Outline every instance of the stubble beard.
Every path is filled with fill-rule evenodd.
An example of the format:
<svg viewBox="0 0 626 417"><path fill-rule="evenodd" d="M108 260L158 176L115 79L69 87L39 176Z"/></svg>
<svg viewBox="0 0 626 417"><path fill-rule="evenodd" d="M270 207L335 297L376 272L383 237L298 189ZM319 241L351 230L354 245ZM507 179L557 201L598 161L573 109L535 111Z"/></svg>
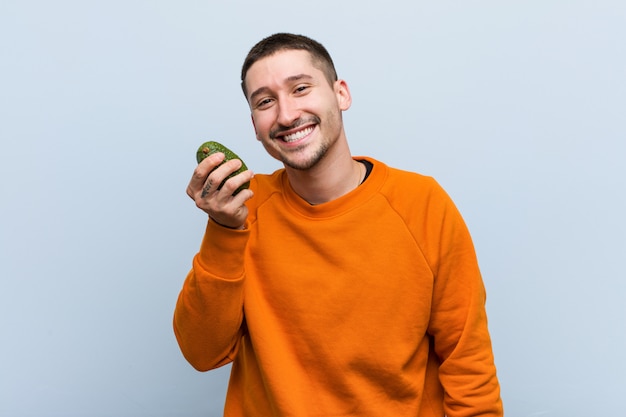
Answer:
<svg viewBox="0 0 626 417"><path fill-rule="evenodd" d="M297 170L302 170L302 171L310 169L316 165L320 161L324 158L329 148L328 142L324 141L314 152L312 155L303 160L294 158L290 158L290 155L281 155L281 161L284 165ZM297 153L301 151L301 149L295 149L293 153ZM304 146L301 148L305 148Z"/></svg>
<svg viewBox="0 0 626 417"><path fill-rule="evenodd" d="M302 171L311 169L321 161L325 157L333 142L335 142L328 137L324 136L316 149L312 149L312 155L299 157L303 153L307 152L307 148L311 148L312 144L309 144L298 147L286 153L281 152L278 159L287 167ZM327 120L329 120L331 125L341 123L341 117L329 112ZM321 120L315 116L311 119L316 123L318 128L321 126ZM307 121L300 120L292 125L295 127L303 124Z"/></svg>

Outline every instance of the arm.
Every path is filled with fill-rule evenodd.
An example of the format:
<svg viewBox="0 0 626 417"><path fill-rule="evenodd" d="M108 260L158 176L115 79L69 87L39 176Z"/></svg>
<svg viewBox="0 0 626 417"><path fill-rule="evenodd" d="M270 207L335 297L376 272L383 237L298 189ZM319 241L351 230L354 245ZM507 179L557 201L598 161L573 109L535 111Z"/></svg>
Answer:
<svg viewBox="0 0 626 417"><path fill-rule="evenodd" d="M432 226L431 236L437 236L433 249L436 254L433 259L435 278L430 326L429 331L434 338L435 351L441 362L439 374L445 393L444 408L448 417L499 417L503 415L499 384L496 374L485 308L486 295L471 237L461 216L448 196L442 191L442 195L437 200L436 221L428 223Z"/></svg>
<svg viewBox="0 0 626 417"><path fill-rule="evenodd" d="M231 195L235 189L252 178L252 172L246 171L228 180L219 191L215 185L222 183L223 179L241 166L239 160L228 161L214 170L224 159L224 155L218 152L203 160L196 168L186 192L195 202L197 206L210 216L199 253L194 257L192 268L188 275L178 298L174 315L174 331L183 355L196 369L204 371L223 365L231 361L236 351L242 330L243 314L244 253L249 234L245 227L248 212L245 202L254 195L251 190L243 190L235 196Z"/></svg>
<svg viewBox="0 0 626 417"><path fill-rule="evenodd" d="M232 361L240 339L243 320L243 290L244 278L243 255L249 232L244 230L240 231L225 228L210 220L200 250L193 260L193 266L186 279L178 299L174 315L174 331L181 350L184 356L194 368L204 371L221 366Z"/></svg>

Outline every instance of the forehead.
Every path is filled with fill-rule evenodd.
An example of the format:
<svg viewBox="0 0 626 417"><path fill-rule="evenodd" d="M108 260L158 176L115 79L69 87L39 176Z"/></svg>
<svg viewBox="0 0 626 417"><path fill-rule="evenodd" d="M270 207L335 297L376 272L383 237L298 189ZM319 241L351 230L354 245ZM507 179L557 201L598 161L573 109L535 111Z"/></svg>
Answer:
<svg viewBox="0 0 626 417"><path fill-rule="evenodd" d="M304 50L282 50L263 58L254 63L249 69L246 75L245 81L248 91L251 92L258 88L265 87L270 87L273 85L279 85L298 75L306 75L314 78L323 77L324 75L319 66L314 65L313 59L310 53Z"/></svg>

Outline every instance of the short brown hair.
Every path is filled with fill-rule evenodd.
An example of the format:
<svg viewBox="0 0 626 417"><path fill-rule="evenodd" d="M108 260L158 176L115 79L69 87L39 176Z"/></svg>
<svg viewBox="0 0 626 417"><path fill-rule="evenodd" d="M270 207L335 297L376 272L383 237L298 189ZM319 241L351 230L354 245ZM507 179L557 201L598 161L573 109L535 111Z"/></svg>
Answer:
<svg viewBox="0 0 626 417"><path fill-rule="evenodd" d="M320 43L306 36L287 33L277 33L265 38L252 47L243 63L241 74L241 84L244 94L247 99L247 93L245 85L245 78L249 69L253 64L261 59L272 55L277 52L285 50L304 50L309 52L312 58L314 65L324 72L327 79L331 85L338 79L334 64L332 59L326 48Z"/></svg>

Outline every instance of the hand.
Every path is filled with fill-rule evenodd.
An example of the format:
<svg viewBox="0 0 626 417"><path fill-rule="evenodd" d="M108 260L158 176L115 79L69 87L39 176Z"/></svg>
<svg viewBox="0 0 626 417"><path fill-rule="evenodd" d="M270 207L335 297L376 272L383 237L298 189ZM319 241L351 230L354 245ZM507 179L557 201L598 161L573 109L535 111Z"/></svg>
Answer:
<svg viewBox="0 0 626 417"><path fill-rule="evenodd" d="M194 200L197 207L204 211L215 221L224 226L235 229L242 229L248 214L245 202L253 196L253 192L248 189L243 189L236 196L231 195L238 187L247 182L253 177L252 171L247 170L227 180L220 190L217 189L224 179L241 167L242 162L236 158L219 166L225 157L223 153L218 152L204 159L195 169L186 191L190 198ZM216 166L218 168L211 172Z"/></svg>

